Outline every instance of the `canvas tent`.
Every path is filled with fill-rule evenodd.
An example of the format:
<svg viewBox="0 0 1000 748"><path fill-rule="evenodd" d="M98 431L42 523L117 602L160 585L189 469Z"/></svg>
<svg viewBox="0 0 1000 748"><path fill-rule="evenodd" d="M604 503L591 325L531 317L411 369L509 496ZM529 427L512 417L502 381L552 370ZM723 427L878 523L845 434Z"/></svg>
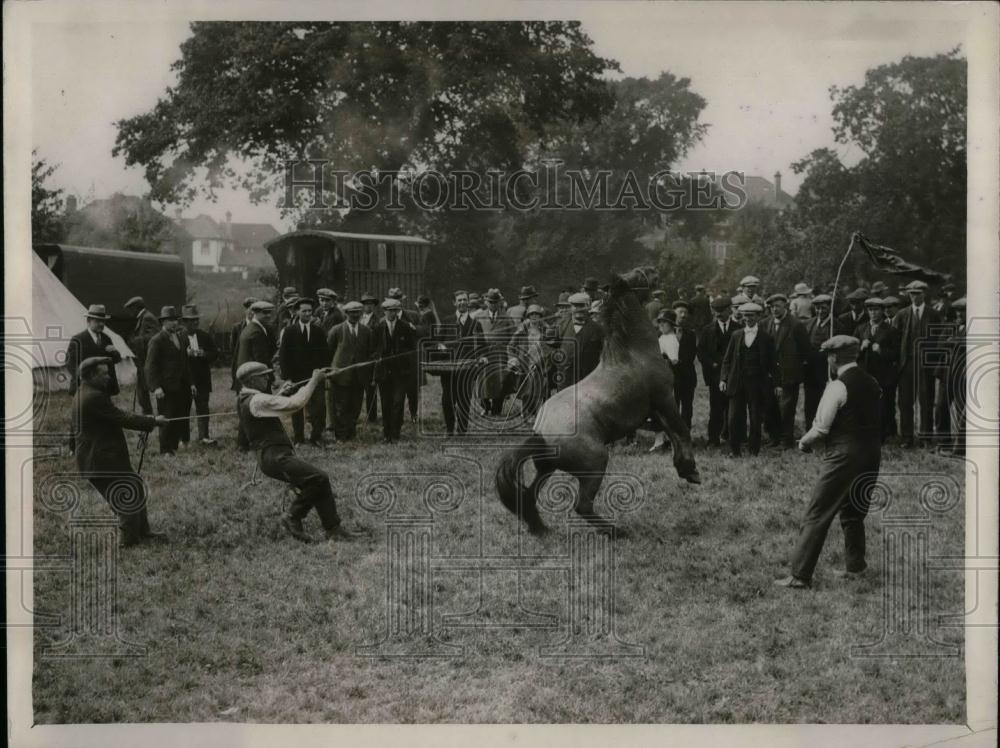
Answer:
<svg viewBox="0 0 1000 748"><path fill-rule="evenodd" d="M37 254L32 253L32 315L31 336L33 380L35 387L49 391L69 389L69 377L65 367L65 355L69 338L84 329L86 308L57 278ZM116 365L116 373L120 385L135 383L136 371L133 354L121 336L106 326L105 330L122 357L122 361Z"/></svg>

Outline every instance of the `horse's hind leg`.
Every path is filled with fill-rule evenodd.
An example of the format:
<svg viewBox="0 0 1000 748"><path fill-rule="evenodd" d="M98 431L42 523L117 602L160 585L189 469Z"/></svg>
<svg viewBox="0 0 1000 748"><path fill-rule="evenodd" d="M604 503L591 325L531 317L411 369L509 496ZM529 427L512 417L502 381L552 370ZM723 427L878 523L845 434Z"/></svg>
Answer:
<svg viewBox="0 0 1000 748"><path fill-rule="evenodd" d="M573 471L573 475L577 478L579 485L578 495L575 506L575 510L578 515L597 525L602 529L608 529L609 522L594 511L594 502L603 480L608 461L608 451L602 446L601 450L594 449L582 469Z"/></svg>
<svg viewBox="0 0 1000 748"><path fill-rule="evenodd" d="M653 411L671 441L673 454L673 462L678 475L691 483L701 483L694 456L689 430L678 409L670 398L666 403L654 403Z"/></svg>

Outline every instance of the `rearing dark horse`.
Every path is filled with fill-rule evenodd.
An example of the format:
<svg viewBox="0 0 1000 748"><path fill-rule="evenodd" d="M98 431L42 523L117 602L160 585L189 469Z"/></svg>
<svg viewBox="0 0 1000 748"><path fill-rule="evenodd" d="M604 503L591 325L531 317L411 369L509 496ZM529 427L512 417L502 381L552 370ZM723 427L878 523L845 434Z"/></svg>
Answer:
<svg viewBox="0 0 1000 748"><path fill-rule="evenodd" d="M622 276L616 276L601 312L606 336L599 365L578 384L558 392L543 404L534 425L533 434L519 447L502 455L495 477L499 498L506 508L524 518L533 534L547 530L538 512L536 502L542 483L557 469L577 477L580 487L574 510L581 516L598 520L592 505L602 482L609 457L607 445L640 427L650 416L670 438L677 474L691 483L700 483L688 430L678 410L673 395L673 372L660 354L656 332L641 303L648 298L657 273L651 268L639 267ZM536 478L526 487L519 478L523 466L530 459L536 470Z"/></svg>

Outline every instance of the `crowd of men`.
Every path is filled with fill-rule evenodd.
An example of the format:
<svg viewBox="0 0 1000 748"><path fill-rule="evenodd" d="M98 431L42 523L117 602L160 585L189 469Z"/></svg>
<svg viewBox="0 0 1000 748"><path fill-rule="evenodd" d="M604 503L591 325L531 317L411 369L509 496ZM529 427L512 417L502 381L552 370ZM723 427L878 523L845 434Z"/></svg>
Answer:
<svg viewBox="0 0 1000 748"><path fill-rule="evenodd" d="M244 317L230 332L232 389L238 394L238 448L257 452L263 472L295 485L299 501L282 521L292 535L305 540L301 517L315 506L330 537L352 538L358 531L340 528L327 475L293 455L294 446L307 442L318 447L356 438L360 421L381 418L383 442L399 441L406 414L415 422L421 387L429 370L441 378L442 413L448 435L467 433L471 417L499 417L517 401L522 414L532 415L550 394L578 382L599 364L604 335L600 312L607 289L590 277L579 287L567 287L547 309L532 285L521 287L516 304L510 306L499 289L453 292L454 315L442 320L428 296L418 297L415 309L405 308L403 291L393 287L381 302L369 292L342 303L333 289L319 288L315 300L286 287L278 304L247 297ZM878 383L877 418L880 444L896 438L904 448L935 444L950 455L964 455L964 297L956 299L954 287L945 284L931 303L927 284L915 280L893 295L884 284L861 285L847 293L817 293L801 282L789 293L765 293L759 278L747 275L733 294L708 292L699 284L690 300L682 296L668 305L663 290L654 290L645 310L659 333L659 349L673 371L675 397L682 417L691 427L698 364L708 393L709 414L705 443L736 456L761 453L763 430L775 449L796 447L796 417L800 393L804 394L804 435L815 433L814 420L831 376L829 341L855 340L857 366ZM73 337L66 355L73 393L89 377L84 399L107 428L159 429L159 451L168 456L192 442L191 411L193 406L199 444L216 444L210 433L211 365L220 355L212 335L200 329L196 305L164 306L156 317L137 296L124 305L136 318L129 341L139 369L132 415L95 396L96 388L108 399L119 392L113 366L121 358L102 328L110 317L100 304L87 310L87 329ZM128 526L129 543L139 542L149 526ZM286 437L280 417L290 415L293 437ZM670 447L660 433L650 451ZM276 379L282 382L279 393L271 394Z"/></svg>

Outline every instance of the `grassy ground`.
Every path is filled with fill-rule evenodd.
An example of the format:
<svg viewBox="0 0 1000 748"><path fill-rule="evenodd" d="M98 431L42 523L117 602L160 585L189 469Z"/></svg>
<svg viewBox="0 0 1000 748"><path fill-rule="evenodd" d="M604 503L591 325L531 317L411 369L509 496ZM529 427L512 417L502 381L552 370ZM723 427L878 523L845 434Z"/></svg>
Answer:
<svg viewBox="0 0 1000 748"><path fill-rule="evenodd" d="M666 456L647 455L644 448L615 448L609 472L638 476L646 490L646 502L619 522L629 535L617 540L616 630L620 640L644 647L644 656L612 659L540 657L539 650L560 640L560 629L529 628L517 599L514 572L485 573L485 624L518 621L521 627L443 628L441 616L476 610L481 598L475 571L441 571L434 575L434 628L443 642L465 646L460 657L400 659L359 657L356 648L380 640L386 627L386 530L382 518L362 511L354 499L354 486L372 472L406 473L394 480L399 512L417 512L431 474L449 474L468 492L457 510L436 516L433 551L436 556L477 555L480 541L486 555L515 554L519 540L517 523L496 501L491 479L500 452L486 436L470 437L458 456L442 454L439 440L408 438L391 447L378 444L379 428L368 423L358 443L325 451L309 447L299 450L331 473L342 513L375 529L372 542L302 545L276 529L285 495L270 479L240 494L253 462L233 449L234 417L224 415L211 423L218 448L191 448L172 459L157 456L153 438L142 472L151 485L150 522L172 538L169 544L121 552L118 579L119 624L125 638L146 645L146 657L108 659L43 658L42 648L67 636L67 625L37 629L33 695L37 723L92 722L737 722L932 723L964 721L965 687L961 656L875 659L852 656L850 646L878 640L883 629L883 517L876 513L868 521L870 578L853 584L835 580L829 572L842 564L841 530L833 527L811 592L772 589L771 579L783 574L819 457L777 452L737 462L700 448L701 487L681 483ZM917 495L931 473L962 481L961 465L930 454L886 449L883 464L899 513L918 510ZM961 648L961 629L940 627L939 616L964 610L959 572L934 572L929 581L929 634ZM562 572L537 570L522 573L521 606L566 621L566 579ZM71 551L67 515L46 508L35 492L35 554L64 555ZM927 549L931 555L962 554L962 505L934 517ZM71 583L64 573L38 573L35 591L35 610L69 611ZM558 516L546 516L556 531L542 539L522 538L523 554L558 556L566 553L566 536ZM52 474L73 469L65 454L35 463L35 487ZM428 427L440 427L437 379L425 388ZM211 409L230 412L234 404L220 373ZM101 497L87 488L80 512L106 513ZM704 434L705 392L698 390L695 435ZM68 400L52 401L48 418L64 418ZM320 535L314 515L306 528ZM127 408L132 392L118 398Z"/></svg>

